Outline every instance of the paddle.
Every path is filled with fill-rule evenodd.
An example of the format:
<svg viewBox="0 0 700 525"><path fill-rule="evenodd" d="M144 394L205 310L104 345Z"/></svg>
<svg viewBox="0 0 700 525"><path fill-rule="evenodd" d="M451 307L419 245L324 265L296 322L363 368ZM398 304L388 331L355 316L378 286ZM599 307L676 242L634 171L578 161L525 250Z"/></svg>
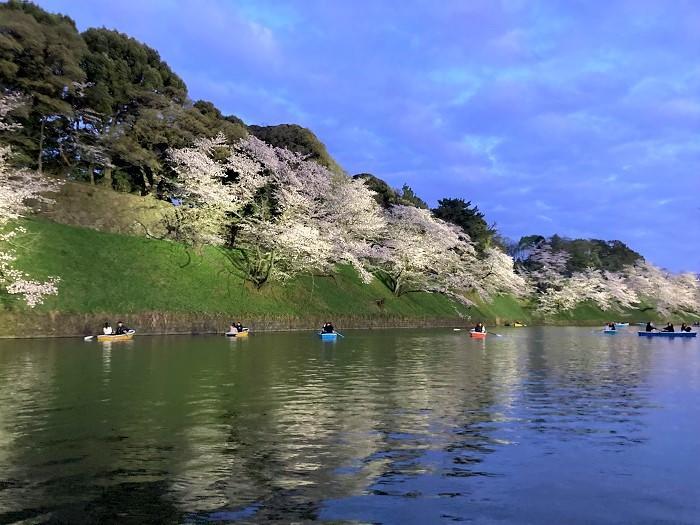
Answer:
<svg viewBox="0 0 700 525"><path fill-rule="evenodd" d="M344 335L341 333L336 331L335 333L342 338L344 338Z"/></svg>
<svg viewBox="0 0 700 525"><path fill-rule="evenodd" d="M91 335L84 337L84 341L90 341L96 336Z"/></svg>

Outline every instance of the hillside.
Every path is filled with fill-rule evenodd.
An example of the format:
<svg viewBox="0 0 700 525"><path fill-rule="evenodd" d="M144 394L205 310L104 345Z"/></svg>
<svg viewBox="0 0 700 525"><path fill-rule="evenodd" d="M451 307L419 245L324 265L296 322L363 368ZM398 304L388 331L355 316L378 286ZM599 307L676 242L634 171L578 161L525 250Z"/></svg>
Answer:
<svg viewBox="0 0 700 525"><path fill-rule="evenodd" d="M57 316L66 327L54 326L47 332L60 333L81 331L86 319L94 319L94 323L105 317L123 316L135 324L156 314L163 322L154 331L188 331L199 318L210 329L222 329L233 316L259 327L304 327L312 327L320 319L346 320L345 324L368 325L420 323L421 319L439 319L452 324L462 316L470 316L470 310L438 294L418 293L395 297L378 280L365 286L350 268L342 267L331 277L303 277L284 285L270 286L262 290L255 290L227 271L224 257L216 248L206 247L197 253L187 253L183 246L171 242L110 233L34 219L21 221L28 232L17 266L35 276L61 275L60 294L47 298L44 304L29 312L20 300L5 296L0 314L0 335L29 335L39 326L47 327Z"/></svg>
<svg viewBox="0 0 700 525"><path fill-rule="evenodd" d="M224 257L217 249L208 247L197 253L188 254L184 247L172 242L96 231L91 229L54 223L40 218L21 221L28 232L18 266L38 277L61 275L60 295L48 297L43 305L29 312L17 299L5 297L0 312L0 336L27 336L39 333L47 335L73 335L90 332L105 319L122 318L145 333L222 331L231 319L240 319L258 329L311 328L330 318L341 327L427 326L464 326L481 319L493 326L517 319L532 323L540 322L523 303L507 296L499 296L487 305L475 299L475 306L467 307L439 294L417 293L396 297L378 280L365 286L350 267L340 267L334 276L303 277L286 284L255 290L227 271ZM640 320L639 311L605 312L592 305L583 305L574 311L547 320L555 324L597 324L611 319ZM644 319L660 319L653 311L644 313Z"/></svg>

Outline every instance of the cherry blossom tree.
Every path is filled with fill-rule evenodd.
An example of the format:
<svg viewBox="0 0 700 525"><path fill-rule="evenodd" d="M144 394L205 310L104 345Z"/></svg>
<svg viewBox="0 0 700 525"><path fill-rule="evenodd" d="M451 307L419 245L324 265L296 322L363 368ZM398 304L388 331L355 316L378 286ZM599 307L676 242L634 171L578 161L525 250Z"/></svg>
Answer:
<svg viewBox="0 0 700 525"><path fill-rule="evenodd" d="M227 145L223 137L198 141L193 147L172 151L170 155L173 167L178 174L176 196L180 204L175 214L178 234L192 242L196 241L219 245L230 263L230 270L259 288L269 281L282 281L299 274L330 270L334 248L331 239L321 231L321 219L324 215L324 196L330 193L331 179L327 170L321 166L285 149L272 147L252 135L231 146Z"/></svg>
<svg viewBox="0 0 700 525"><path fill-rule="evenodd" d="M424 291L432 291L447 292L450 285L462 280L454 279L454 275L460 271L460 249L473 252L473 247L460 239L458 228L434 217L429 210L401 205L395 205L386 211L387 237L373 249L374 269L395 295L399 296L409 292Z"/></svg>
<svg viewBox="0 0 700 525"><path fill-rule="evenodd" d="M331 186L322 199L318 218L320 231L327 233L331 231L330 238L332 245L331 259L334 264L343 263L352 265L365 283L371 282L374 277L371 272L373 247L384 238L387 230L387 223L380 207L374 198L374 193L367 187L365 179L354 179L344 176L328 174L331 178Z"/></svg>
<svg viewBox="0 0 700 525"><path fill-rule="evenodd" d="M668 315L675 311L700 312L700 288L694 275L690 273L674 275L664 271L648 262L643 262L629 268L625 275L625 281L627 286L632 289L640 296L650 301L661 314Z"/></svg>
<svg viewBox="0 0 700 525"><path fill-rule="evenodd" d="M51 277L45 281L35 280L16 267L18 240L27 231L22 227L14 224L15 220L24 216L30 211L27 201L42 202L51 202L43 193L57 190L58 184L36 173L13 169L7 161L11 151L8 146L0 146L0 288L9 294L21 296L28 306L32 308L42 303L46 296L57 294L58 277ZM12 130L18 127L6 123L4 118L22 102L18 96L0 96L0 130Z"/></svg>
<svg viewBox="0 0 700 525"><path fill-rule="evenodd" d="M548 315L570 310L584 302L591 302L604 310L630 308L639 303L639 297L628 285L624 275L589 268L581 272L567 273L567 265L569 256L566 252L552 250L548 243L544 243L534 249L529 258L527 276L533 284L534 298L539 312Z"/></svg>
<svg viewBox="0 0 700 525"><path fill-rule="evenodd" d="M485 249L482 257L473 257L465 269L470 278L471 287L479 295L482 300L488 300L499 294L509 294L519 297L524 297L531 292L530 285L524 277L515 271L513 258L497 248L489 247Z"/></svg>

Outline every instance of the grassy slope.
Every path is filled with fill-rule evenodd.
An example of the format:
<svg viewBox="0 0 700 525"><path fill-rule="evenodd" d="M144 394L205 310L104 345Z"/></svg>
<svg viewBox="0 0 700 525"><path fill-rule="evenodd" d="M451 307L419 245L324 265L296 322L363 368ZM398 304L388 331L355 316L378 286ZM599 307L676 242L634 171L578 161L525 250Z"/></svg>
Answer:
<svg viewBox="0 0 700 525"><path fill-rule="evenodd" d="M132 313L145 312L234 313L242 315L303 317L330 314L341 316L385 315L407 317L433 317L452 318L463 316L473 320L539 322L521 302L510 296L500 296L488 304L472 298L477 305L468 309L439 294L416 293L396 298L378 281L364 286L351 268L341 267L335 277L304 277L283 285L270 285L259 291L253 290L227 271L224 257L215 249L208 248L193 257L188 265L185 249L175 243L102 232L90 229L59 224L41 219L21 221L30 233L23 241L19 266L38 279L57 274L61 279L59 296L49 298L38 310L71 313L90 313L111 312ZM605 312L591 304L581 304L574 310L556 315L547 321L564 324L605 322L611 320L663 320L653 311ZM0 296L0 308L21 309L23 304L16 299Z"/></svg>
<svg viewBox="0 0 700 525"><path fill-rule="evenodd" d="M225 260L216 249L205 249L184 267L187 257L183 248L175 243L107 233L35 219L22 222L31 234L19 262L19 266L38 278L54 275L61 275L60 296L50 297L40 309L79 313L88 312L132 312L155 311L190 312L232 312L256 315L282 315L299 316L332 313L339 315L357 315L381 313L411 317L418 316L455 317L466 310L445 297L437 294L410 294L396 299L379 281L364 286L350 268L340 268L336 277L305 277L284 285L267 286L261 291L252 290L226 271ZM384 299L382 309L376 302Z"/></svg>

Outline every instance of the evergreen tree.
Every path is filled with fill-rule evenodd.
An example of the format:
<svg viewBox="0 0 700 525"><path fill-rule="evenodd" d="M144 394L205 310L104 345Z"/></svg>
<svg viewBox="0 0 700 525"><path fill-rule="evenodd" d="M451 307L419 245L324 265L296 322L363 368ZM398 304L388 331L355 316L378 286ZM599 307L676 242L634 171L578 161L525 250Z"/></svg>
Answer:
<svg viewBox="0 0 700 525"><path fill-rule="evenodd" d="M490 246L496 231L495 229L487 224L484 218L484 214L478 210L476 205L472 206L471 202L460 198L446 198L438 200L438 207L432 210L436 217L456 225L460 227L471 239L475 244L479 252L483 253L486 248Z"/></svg>
<svg viewBox="0 0 700 525"><path fill-rule="evenodd" d="M72 100L79 92L85 80L85 74L79 64L87 49L72 20L66 16L51 14L31 3L13 0L0 6L0 85L4 91L18 92L26 96L25 113L21 119L22 132L13 134L14 150L24 156L27 163L31 158L39 173L44 169L45 161L59 161L64 136L74 115Z"/></svg>

